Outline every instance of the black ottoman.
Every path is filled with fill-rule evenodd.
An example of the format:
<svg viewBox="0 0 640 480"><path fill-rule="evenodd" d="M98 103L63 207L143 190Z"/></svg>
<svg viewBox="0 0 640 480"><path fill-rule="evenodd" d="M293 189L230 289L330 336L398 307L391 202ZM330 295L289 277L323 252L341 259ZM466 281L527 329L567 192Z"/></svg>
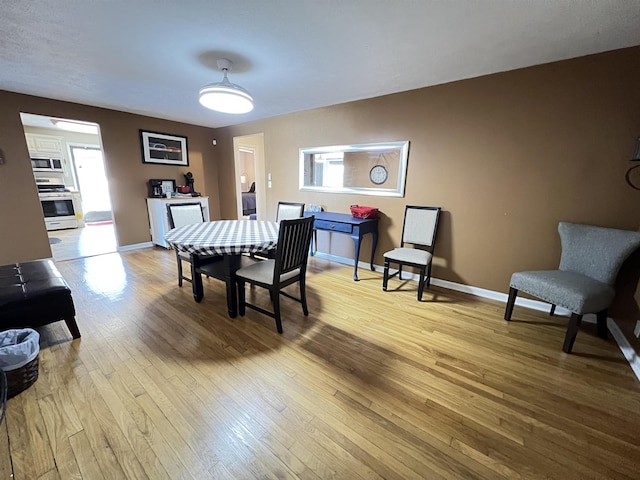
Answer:
<svg viewBox="0 0 640 480"><path fill-rule="evenodd" d="M64 320L73 337L77 339L81 336L75 320L75 308L69 287L57 269L52 260L36 260L38 261L25 262L0 266L0 330L29 327L34 328L58 321Z"/></svg>

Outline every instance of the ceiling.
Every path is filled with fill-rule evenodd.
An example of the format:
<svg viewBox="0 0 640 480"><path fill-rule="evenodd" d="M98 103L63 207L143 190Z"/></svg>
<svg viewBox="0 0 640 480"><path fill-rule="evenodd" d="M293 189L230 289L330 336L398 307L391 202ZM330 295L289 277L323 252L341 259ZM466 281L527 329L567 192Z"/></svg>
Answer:
<svg viewBox="0 0 640 480"><path fill-rule="evenodd" d="M372 97L640 44L640 0L390 0L181 0L32 0L28 1L0 0L0 89L102 107L211 127L220 127L308 109ZM228 79L252 92L256 106L252 112L241 115L222 114L205 109L198 103L198 89L223 78L216 66L217 58L228 58L235 63Z"/></svg>

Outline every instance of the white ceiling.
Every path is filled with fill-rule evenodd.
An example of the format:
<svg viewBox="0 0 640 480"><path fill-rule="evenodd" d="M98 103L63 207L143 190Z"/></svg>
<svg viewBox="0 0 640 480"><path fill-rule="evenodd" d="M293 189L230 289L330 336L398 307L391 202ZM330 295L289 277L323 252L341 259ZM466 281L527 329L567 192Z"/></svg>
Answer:
<svg viewBox="0 0 640 480"><path fill-rule="evenodd" d="M640 45L640 0L237 0L32 0L26 1L0 0L0 89L92 105L212 127L220 127L303 110L414 89L497 72L631 46ZM235 64L228 78L253 93L255 108L251 113L238 116L213 112L201 106L197 98L200 87L223 79L215 64L218 58L230 58Z"/></svg>

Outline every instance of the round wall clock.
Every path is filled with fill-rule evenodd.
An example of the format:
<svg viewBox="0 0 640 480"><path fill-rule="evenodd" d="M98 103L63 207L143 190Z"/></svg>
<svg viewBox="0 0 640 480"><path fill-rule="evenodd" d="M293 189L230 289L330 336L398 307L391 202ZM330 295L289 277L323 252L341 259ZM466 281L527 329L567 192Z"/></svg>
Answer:
<svg viewBox="0 0 640 480"><path fill-rule="evenodd" d="M383 184L387 180L388 176L388 172L385 166L379 164L372 167L369 175L372 182L377 185Z"/></svg>
<svg viewBox="0 0 640 480"><path fill-rule="evenodd" d="M640 165L637 165L630 168L627 172L625 176L627 183L633 188L640 191Z"/></svg>

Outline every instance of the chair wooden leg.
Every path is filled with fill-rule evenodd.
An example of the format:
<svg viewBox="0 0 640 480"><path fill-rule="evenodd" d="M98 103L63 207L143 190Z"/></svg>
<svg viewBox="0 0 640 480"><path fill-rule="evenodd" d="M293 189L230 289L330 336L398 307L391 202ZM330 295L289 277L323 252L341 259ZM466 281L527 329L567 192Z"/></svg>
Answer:
<svg viewBox="0 0 640 480"><path fill-rule="evenodd" d="M64 320L73 338L76 339L81 337L81 335L74 317L72 317Z"/></svg>
<svg viewBox="0 0 640 480"><path fill-rule="evenodd" d="M566 353L571 353L572 348L580 326L582 319L582 315L574 313L572 313L567 330L563 346L563 351Z"/></svg>
<svg viewBox="0 0 640 480"><path fill-rule="evenodd" d="M277 291L273 293L273 303L275 320L278 333L282 334L283 330L281 321L280 306L280 295Z"/></svg>
<svg viewBox="0 0 640 480"><path fill-rule="evenodd" d="M239 280L237 281L238 301L238 312L240 316L244 316L246 312L246 307L245 286L245 282Z"/></svg>
<svg viewBox="0 0 640 480"><path fill-rule="evenodd" d="M510 321L511 319L512 314L515 302L517 296L518 290L512 287L510 287L509 295L508 300L505 311L504 318L505 320Z"/></svg>
<svg viewBox="0 0 640 480"><path fill-rule="evenodd" d="M301 277L300 281L297 283L299 283L300 295L300 299L302 306L303 312L305 316L308 316L308 310L306 298L306 287L305 278Z"/></svg>
<svg viewBox="0 0 640 480"><path fill-rule="evenodd" d="M430 262L427 268L427 274L426 283L426 287L429 288L430 286L431 277L432 263Z"/></svg>
<svg viewBox="0 0 640 480"><path fill-rule="evenodd" d="M387 291L387 289L389 273L390 262L389 261L385 259L384 265L383 282L383 291Z"/></svg>
<svg viewBox="0 0 640 480"><path fill-rule="evenodd" d="M597 313L597 334L600 338L607 339L608 335L607 319L608 313L606 309Z"/></svg>
<svg viewBox="0 0 640 480"><path fill-rule="evenodd" d="M552 316L554 316L555 311L556 307L556 305L552 304L551 306L549 315Z"/></svg>
<svg viewBox="0 0 640 480"><path fill-rule="evenodd" d="M182 264L182 260L181 260L177 250L176 251L176 256L178 275L178 283L179 287L182 287L183 283L183 275Z"/></svg>
<svg viewBox="0 0 640 480"><path fill-rule="evenodd" d="M426 274L425 269L424 267L420 269L419 274L418 296L418 301L422 301L423 292L425 284L426 279L425 278Z"/></svg>

